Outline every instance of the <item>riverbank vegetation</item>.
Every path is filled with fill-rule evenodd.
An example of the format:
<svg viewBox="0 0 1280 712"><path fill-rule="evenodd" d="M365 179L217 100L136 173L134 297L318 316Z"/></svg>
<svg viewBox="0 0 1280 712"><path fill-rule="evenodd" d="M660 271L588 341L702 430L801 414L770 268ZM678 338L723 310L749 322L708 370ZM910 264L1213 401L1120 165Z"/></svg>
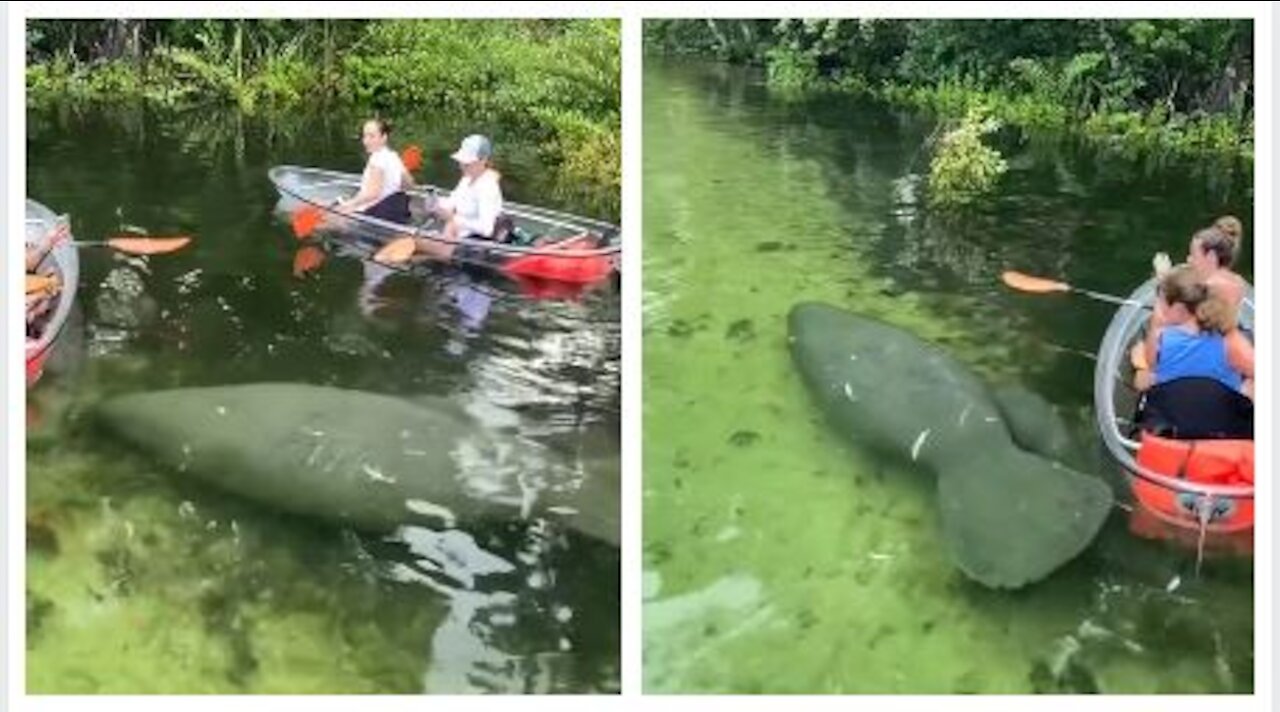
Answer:
<svg viewBox="0 0 1280 712"><path fill-rule="evenodd" d="M944 205L966 205L991 192L1007 169L1007 163L999 152L983 142L983 137L999 129L999 122L984 115L980 109L975 108L954 128L948 131L939 139L937 149L930 166L929 183L931 200Z"/></svg>
<svg viewBox="0 0 1280 712"><path fill-rule="evenodd" d="M249 114L283 113L324 102L388 113L451 111L495 123L534 139L548 161L559 166L566 179L617 192L620 184L620 29L617 20L31 20L26 31L28 106L137 103L178 112L230 109Z"/></svg>
<svg viewBox="0 0 1280 712"><path fill-rule="evenodd" d="M1031 130L1068 132L1121 149L1253 160L1253 29L1251 20L894 20L870 19L776 20L706 20L645 21L646 52L703 57L764 67L770 86L786 93L836 91L871 95L901 106L930 110L948 119L961 119L977 106L1001 123Z"/></svg>

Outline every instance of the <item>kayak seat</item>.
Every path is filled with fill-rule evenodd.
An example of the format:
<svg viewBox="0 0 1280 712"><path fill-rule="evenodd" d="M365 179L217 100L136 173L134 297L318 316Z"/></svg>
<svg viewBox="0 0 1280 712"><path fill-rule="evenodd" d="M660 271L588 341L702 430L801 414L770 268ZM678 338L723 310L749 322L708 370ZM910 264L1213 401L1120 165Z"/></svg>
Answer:
<svg viewBox="0 0 1280 712"><path fill-rule="evenodd" d="M516 231L516 226L514 220L509 214L503 213L496 218L492 235L492 239L496 242L501 243L510 243Z"/></svg>
<svg viewBox="0 0 1280 712"><path fill-rule="evenodd" d="M1173 380L1150 388L1139 401L1135 421L1142 431L1166 438L1178 440L1217 440L1221 439L1252 440L1254 431L1253 414L1253 403L1247 396L1224 385L1214 378L1188 377Z"/></svg>
<svg viewBox="0 0 1280 712"><path fill-rule="evenodd" d="M495 239L506 244L526 247L533 246L538 240L540 236L518 226L509 215L504 214L499 218L495 228Z"/></svg>

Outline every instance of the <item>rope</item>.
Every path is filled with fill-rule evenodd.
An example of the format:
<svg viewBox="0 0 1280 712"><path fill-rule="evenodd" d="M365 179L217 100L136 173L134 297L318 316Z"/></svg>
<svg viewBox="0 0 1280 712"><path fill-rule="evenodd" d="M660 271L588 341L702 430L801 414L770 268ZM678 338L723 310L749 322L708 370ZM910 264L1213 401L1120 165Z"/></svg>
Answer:
<svg viewBox="0 0 1280 712"><path fill-rule="evenodd" d="M1207 531L1210 520L1212 516L1213 504L1213 499L1212 495L1204 495L1200 500L1198 507L1197 516L1199 527L1199 531L1197 547L1197 556L1195 568L1195 574L1197 579L1200 577L1201 567L1204 556L1204 549Z"/></svg>

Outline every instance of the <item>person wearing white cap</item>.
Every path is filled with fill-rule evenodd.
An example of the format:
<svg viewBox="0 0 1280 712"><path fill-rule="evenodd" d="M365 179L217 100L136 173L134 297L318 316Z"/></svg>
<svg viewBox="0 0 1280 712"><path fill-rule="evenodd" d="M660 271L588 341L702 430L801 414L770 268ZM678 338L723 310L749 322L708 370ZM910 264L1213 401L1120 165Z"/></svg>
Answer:
<svg viewBox="0 0 1280 712"><path fill-rule="evenodd" d="M338 201L335 208L344 213L360 212L390 222L405 224L410 222L409 199L405 189L413 186L413 180L398 154L388 146L391 130L390 123L383 119L371 119L363 123L361 141L369 156L357 194L347 199Z"/></svg>
<svg viewBox="0 0 1280 712"><path fill-rule="evenodd" d="M432 209L436 216L446 222L441 235L444 241L419 238L416 242L417 250L437 259L447 260L452 257L458 238L492 239L498 219L503 212L503 198L500 186L500 174L489 165L493 147L487 137L477 134L466 137L452 157L461 169L462 177L450 195L438 201Z"/></svg>

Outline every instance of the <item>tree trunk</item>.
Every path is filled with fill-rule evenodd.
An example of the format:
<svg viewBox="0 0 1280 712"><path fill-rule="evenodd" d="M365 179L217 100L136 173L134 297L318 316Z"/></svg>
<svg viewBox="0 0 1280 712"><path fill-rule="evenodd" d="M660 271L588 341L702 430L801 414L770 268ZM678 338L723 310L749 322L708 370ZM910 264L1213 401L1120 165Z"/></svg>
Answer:
<svg viewBox="0 0 1280 712"><path fill-rule="evenodd" d="M243 20L236 20L233 44L235 75L237 86L243 86Z"/></svg>
<svg viewBox="0 0 1280 712"><path fill-rule="evenodd" d="M1200 108L1213 112L1237 112L1236 120L1243 121L1248 115L1252 103L1251 98L1253 83L1253 56L1252 43L1253 37L1251 33L1240 33L1232 46L1230 56L1227 58L1220 76L1211 84L1200 99Z"/></svg>
<svg viewBox="0 0 1280 712"><path fill-rule="evenodd" d="M95 59L112 60L118 59L124 55L129 34L129 20L125 19L104 20L106 26L104 36L97 48Z"/></svg>
<svg viewBox="0 0 1280 712"><path fill-rule="evenodd" d="M334 83L333 61L334 57L333 44L333 34L330 19L323 20L324 42L324 58L323 83L327 94L332 90Z"/></svg>

